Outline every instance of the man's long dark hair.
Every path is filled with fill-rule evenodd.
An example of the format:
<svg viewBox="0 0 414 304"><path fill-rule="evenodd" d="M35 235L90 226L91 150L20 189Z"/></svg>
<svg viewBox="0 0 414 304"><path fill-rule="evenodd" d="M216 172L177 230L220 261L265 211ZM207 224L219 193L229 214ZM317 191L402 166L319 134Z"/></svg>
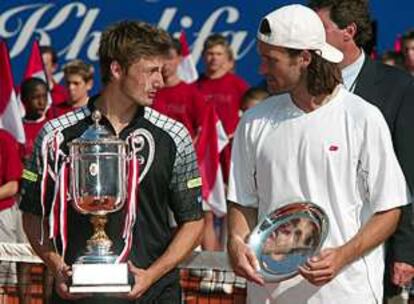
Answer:
<svg viewBox="0 0 414 304"><path fill-rule="evenodd" d="M321 57L317 52L318 51L309 50L311 57L311 61L307 69L307 90L311 95L316 96L323 94L330 94L335 88L338 84L342 83L342 77L341 72L339 66L335 63L330 62ZM304 50L287 49L288 54L292 59L300 55Z"/></svg>

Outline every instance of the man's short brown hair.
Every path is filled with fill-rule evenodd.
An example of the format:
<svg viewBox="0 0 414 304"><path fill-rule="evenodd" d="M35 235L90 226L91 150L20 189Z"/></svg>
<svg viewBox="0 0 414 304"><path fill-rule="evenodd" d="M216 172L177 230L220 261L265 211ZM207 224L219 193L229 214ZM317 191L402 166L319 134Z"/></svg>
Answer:
<svg viewBox="0 0 414 304"><path fill-rule="evenodd" d="M206 51L218 45L223 46L228 56L229 60L233 60L234 59L234 55L230 45L227 40L223 35L219 34L213 34L208 37L205 42L203 48L203 56L206 52Z"/></svg>
<svg viewBox="0 0 414 304"><path fill-rule="evenodd" d="M171 47L171 39L169 34L162 29L154 27L147 23L139 21L122 21L107 28L102 34L98 51L100 63L102 81L105 84L109 82L111 78L111 71L110 67L112 62L116 61L126 71L134 63L143 58L161 56L166 55Z"/></svg>
<svg viewBox="0 0 414 304"><path fill-rule="evenodd" d="M77 75L81 76L84 81L87 82L91 80L92 80L94 74L94 70L92 65L88 64L81 60L77 59L75 59L66 64L63 68L64 76L65 78L69 76L70 75Z"/></svg>
<svg viewBox="0 0 414 304"><path fill-rule="evenodd" d="M44 45L40 46L39 47L39 48L41 55L49 53L51 57L52 62L55 66L58 62L58 57L56 53L56 52L52 46Z"/></svg>

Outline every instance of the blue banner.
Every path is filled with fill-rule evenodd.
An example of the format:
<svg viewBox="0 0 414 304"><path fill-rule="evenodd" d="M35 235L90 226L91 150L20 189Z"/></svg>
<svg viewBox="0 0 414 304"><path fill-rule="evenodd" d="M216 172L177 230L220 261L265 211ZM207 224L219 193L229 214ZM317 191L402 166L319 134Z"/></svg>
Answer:
<svg viewBox="0 0 414 304"><path fill-rule="evenodd" d="M282 5L292 3L307 3L303 1L219 1L215 0L203 1L140 0L130 1L100 1L96 0L80 1L19 1L0 1L0 37L6 40L9 46L16 84L21 81L23 73L33 40L37 37L42 45L52 45L58 53L60 66L73 59L79 58L95 65L99 72L97 52L101 32L111 23L126 19L140 19L161 27L177 36L181 29L185 29L192 51L193 57L198 64L198 70L203 71L201 56L203 43L210 34L219 32L227 37L234 51L236 60L236 71L252 85L261 81L258 72L259 59L256 52L255 35L260 18L270 11ZM405 31L413 21L409 17L409 12L414 12L414 3L410 1L402 1L392 7L389 1L374 1L372 5L378 26L378 51L392 47L396 34ZM100 82L98 74L95 80L95 93L99 88ZM382 23L389 25L384 29ZM57 74L59 80L61 75Z"/></svg>

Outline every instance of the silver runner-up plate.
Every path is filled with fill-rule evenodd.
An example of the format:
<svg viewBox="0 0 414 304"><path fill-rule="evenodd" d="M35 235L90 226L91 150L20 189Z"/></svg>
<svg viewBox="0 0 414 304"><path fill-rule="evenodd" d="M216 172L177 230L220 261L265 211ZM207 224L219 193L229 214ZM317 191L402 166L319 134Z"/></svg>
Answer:
<svg viewBox="0 0 414 304"><path fill-rule="evenodd" d="M260 269L258 271L266 282L279 282L290 278L298 274L298 267L304 265L308 259L318 253L327 236L329 228L329 223L327 215L322 208L311 202L294 202L277 209L272 212L263 219L255 228L249 237L248 244L255 254L258 260Z"/></svg>

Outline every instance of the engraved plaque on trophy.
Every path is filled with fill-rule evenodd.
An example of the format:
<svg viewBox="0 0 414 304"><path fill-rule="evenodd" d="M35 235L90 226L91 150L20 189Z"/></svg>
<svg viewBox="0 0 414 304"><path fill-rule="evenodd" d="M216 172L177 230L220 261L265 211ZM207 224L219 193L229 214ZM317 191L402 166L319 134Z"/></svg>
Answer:
<svg viewBox="0 0 414 304"><path fill-rule="evenodd" d="M266 282L279 282L290 278L298 274L298 267L305 264L307 259L317 254L327 236L329 227L328 217L322 208L311 202L294 202L277 209L269 214L258 224L249 237L248 245L255 254L259 263L260 270L258 271L263 277Z"/></svg>
<svg viewBox="0 0 414 304"><path fill-rule="evenodd" d="M105 225L110 214L119 210L123 207L127 196L126 191L127 178L126 165L126 145L124 141L114 136L104 126L99 124L102 115L97 110L91 115L94 123L78 138L69 143L70 155L70 189L73 205L77 212L91 215L91 224L93 228L93 234L87 242L87 247L82 254L72 266L73 273L72 278L72 284L69 288L70 293L95 293L128 292L132 289L128 281L128 269L126 263L118 263L117 256L111 251L112 243L105 231Z"/></svg>

